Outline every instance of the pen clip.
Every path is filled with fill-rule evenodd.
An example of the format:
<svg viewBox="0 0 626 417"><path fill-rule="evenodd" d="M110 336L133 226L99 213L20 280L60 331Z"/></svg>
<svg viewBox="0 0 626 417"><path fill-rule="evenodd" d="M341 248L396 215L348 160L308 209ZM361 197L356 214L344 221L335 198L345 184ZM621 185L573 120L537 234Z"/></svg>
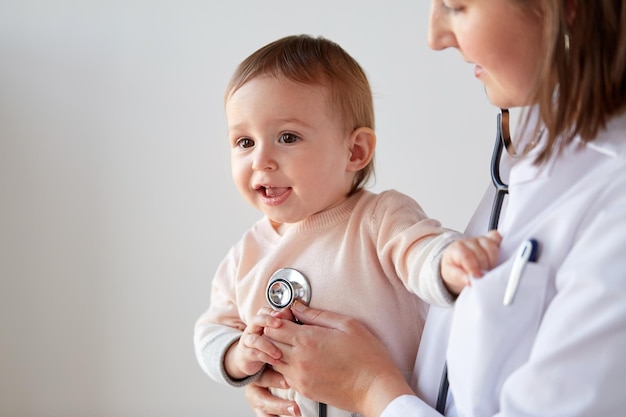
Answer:
<svg viewBox="0 0 626 417"><path fill-rule="evenodd" d="M525 267L528 262L536 262L538 255L538 242L534 239L528 239L522 243L515 256L505 291L503 302L505 306L509 306L512 302L520 282L521 276Z"/></svg>

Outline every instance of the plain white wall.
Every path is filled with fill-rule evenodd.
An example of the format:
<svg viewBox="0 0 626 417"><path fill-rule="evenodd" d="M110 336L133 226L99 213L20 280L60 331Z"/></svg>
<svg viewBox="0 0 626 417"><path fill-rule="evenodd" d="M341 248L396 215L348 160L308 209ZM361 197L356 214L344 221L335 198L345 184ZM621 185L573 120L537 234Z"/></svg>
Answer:
<svg viewBox="0 0 626 417"><path fill-rule="evenodd" d="M204 0L0 0L0 415L16 417L251 416L241 390L221 386L204 376L194 360L192 341L193 322L208 305L211 276L227 250L259 216L238 196L230 177L222 96L228 78L240 60L262 45L286 34L305 33L325 36L342 44L367 70L375 95L378 139L376 191L393 187L418 199L430 215L453 228L463 228L488 183L488 166L497 112L488 103L470 65L466 65L454 51L430 52L426 43L429 0L323 0L312 2L285 0L208 1Z"/></svg>

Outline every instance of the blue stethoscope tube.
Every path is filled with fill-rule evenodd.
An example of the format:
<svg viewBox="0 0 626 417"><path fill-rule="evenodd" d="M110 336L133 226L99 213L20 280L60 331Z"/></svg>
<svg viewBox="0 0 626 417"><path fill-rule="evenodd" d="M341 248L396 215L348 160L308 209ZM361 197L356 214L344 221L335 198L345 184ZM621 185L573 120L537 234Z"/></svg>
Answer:
<svg viewBox="0 0 626 417"><path fill-rule="evenodd" d="M497 116L497 130L496 139L493 150L490 168L492 182L495 188L495 193L490 216L488 230L496 230L498 225L505 196L508 194L509 187L502 179L500 173L500 163L502 154L505 147L505 140L510 142L509 119L509 113L508 109L501 109ZM445 409L449 387L447 367L447 363L445 363L440 382L436 406L436 410L443 415L445 415Z"/></svg>
<svg viewBox="0 0 626 417"><path fill-rule="evenodd" d="M492 182L496 190L492 207L489 223L489 230L493 230L497 229L504 199L508 193L509 187L502 179L500 173L500 164L501 158L505 145L505 139L510 141L509 124L509 113L507 109L501 109L497 116L497 133L490 166Z"/></svg>

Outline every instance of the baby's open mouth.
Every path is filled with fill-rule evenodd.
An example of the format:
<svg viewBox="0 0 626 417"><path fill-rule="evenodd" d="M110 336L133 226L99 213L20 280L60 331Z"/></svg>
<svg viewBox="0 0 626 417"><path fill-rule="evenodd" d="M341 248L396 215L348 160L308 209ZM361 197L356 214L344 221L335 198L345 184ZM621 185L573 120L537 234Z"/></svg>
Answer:
<svg viewBox="0 0 626 417"><path fill-rule="evenodd" d="M257 190L263 195L266 197L270 198L274 198L279 197L283 195L290 190L290 187L280 187L266 186L262 186Z"/></svg>

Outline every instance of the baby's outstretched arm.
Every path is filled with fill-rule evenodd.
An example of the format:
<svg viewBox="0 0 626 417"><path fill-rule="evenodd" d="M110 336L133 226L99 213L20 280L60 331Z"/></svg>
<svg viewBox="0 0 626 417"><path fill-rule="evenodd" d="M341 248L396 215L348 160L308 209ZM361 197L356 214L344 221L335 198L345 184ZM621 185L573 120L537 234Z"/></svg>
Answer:
<svg viewBox="0 0 626 417"><path fill-rule="evenodd" d="M442 257L441 266L441 272L445 285L452 294L458 295L463 288L469 284L469 276L480 277L483 275L483 271L489 270L494 267L498 259L500 243L502 239L501 235L495 230L490 232L485 236L476 237L461 239L450 244L445 250Z"/></svg>
<svg viewBox="0 0 626 417"><path fill-rule="evenodd" d="M228 350L225 356L224 363L224 367L228 375L234 379L242 379L258 372L266 363L271 364L276 364L281 356L281 352L263 333L265 327L279 327L281 320L269 314L268 309L262 309L248 325L241 336Z"/></svg>

